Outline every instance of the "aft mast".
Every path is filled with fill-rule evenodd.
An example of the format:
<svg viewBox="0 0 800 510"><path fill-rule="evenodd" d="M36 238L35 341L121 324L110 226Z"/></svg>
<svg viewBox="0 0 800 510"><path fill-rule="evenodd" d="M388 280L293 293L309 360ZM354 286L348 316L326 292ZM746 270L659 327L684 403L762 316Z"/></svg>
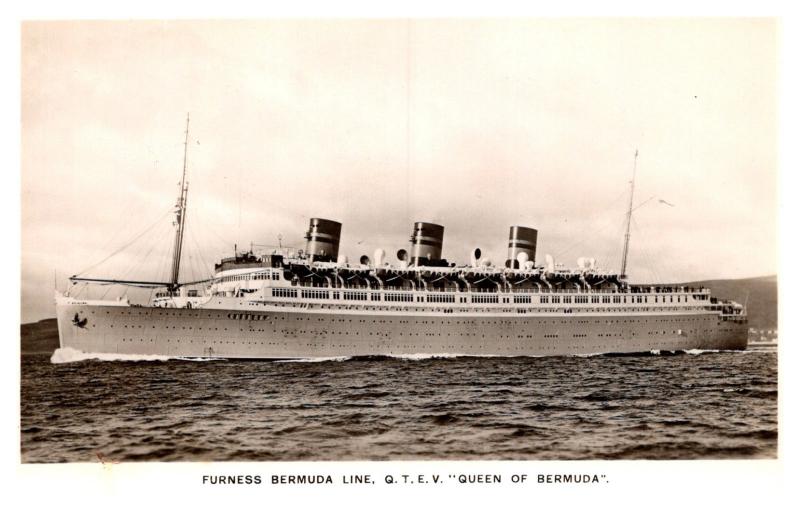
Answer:
<svg viewBox="0 0 800 510"><path fill-rule="evenodd" d="M629 205L626 222L626 229L620 274L620 278L625 278L626 276L627 259L629 247L630 235L630 230L633 208L633 203L635 184L635 179L638 154L638 149L637 149L634 156L633 175L632 177L629 201Z"/></svg>
<svg viewBox="0 0 800 510"><path fill-rule="evenodd" d="M173 291L179 287L178 283L182 248L186 217L185 213L188 193L188 182L186 181L187 165L188 140L189 124L189 114L187 113L185 136L183 168L179 197L176 206L176 226L177 226L174 244L171 279L169 287L169 291Z"/></svg>

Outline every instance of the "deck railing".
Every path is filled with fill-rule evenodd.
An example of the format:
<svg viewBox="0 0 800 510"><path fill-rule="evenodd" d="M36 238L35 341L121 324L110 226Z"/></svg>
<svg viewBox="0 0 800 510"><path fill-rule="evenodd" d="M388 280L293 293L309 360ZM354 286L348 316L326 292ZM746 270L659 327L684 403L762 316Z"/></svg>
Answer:
<svg viewBox="0 0 800 510"><path fill-rule="evenodd" d="M621 289L559 288L550 289L546 286L539 288L526 287L522 288L503 285L499 288L479 287L471 287L469 291L456 288L435 288L420 286L413 288L384 285L382 289L377 284L372 286L362 285L349 285L345 287L331 286L313 283L293 282L292 288L307 288L353 290L383 291L390 292L417 292L422 291L430 293L465 293L524 294L565 294L572 295L576 294L587 295L635 295L688 294L709 294L709 289L701 287L697 288L693 287L631 287Z"/></svg>

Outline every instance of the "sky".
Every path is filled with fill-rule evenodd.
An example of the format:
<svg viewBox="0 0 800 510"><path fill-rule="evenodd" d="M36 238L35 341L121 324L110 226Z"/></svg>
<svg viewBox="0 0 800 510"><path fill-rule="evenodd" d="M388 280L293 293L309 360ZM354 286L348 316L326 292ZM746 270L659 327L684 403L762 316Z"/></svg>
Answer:
<svg viewBox="0 0 800 510"><path fill-rule="evenodd" d="M188 154L189 196L183 279L208 275L214 261L252 243L301 247L310 216L343 222L341 251L353 260L380 247L391 255L407 245L414 221L431 221L445 225L443 257L465 264L475 246L502 265L510 224L539 229L538 263L549 253L569 267L581 256L597 257L600 266L618 271L636 150L635 206L628 271L632 281L673 281L757 276L777 273L777 26L775 20L731 18L477 19L451 20L353 20L24 22L21 40L21 309L23 323L54 316L53 287L66 288L68 275L141 279L165 277L174 231L170 221L183 163L185 116L190 113Z"/></svg>

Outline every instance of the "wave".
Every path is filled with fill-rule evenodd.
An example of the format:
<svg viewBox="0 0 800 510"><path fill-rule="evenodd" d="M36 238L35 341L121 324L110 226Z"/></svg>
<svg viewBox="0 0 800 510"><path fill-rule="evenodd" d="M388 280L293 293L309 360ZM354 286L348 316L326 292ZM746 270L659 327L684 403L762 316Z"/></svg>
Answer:
<svg viewBox="0 0 800 510"><path fill-rule="evenodd" d="M303 358L291 359L275 360L276 363L313 363L333 361L345 361L351 359L351 356L338 356L336 357L319 357Z"/></svg>
<svg viewBox="0 0 800 510"><path fill-rule="evenodd" d="M709 354L719 353L738 354L748 354L754 351L744 350L718 349L690 349L681 351L686 354L692 355Z"/></svg>
<svg viewBox="0 0 800 510"><path fill-rule="evenodd" d="M555 355L551 354L537 355L520 355L516 354L508 355L485 354L441 353L387 354L364 356L343 356L298 358L271 360L280 363L316 363L332 361L395 359L410 361L419 361L437 359L476 358L534 358L561 357L561 356L583 358L602 357L625 357L673 355L679 355L683 354L696 355L712 353L732 353L747 354L759 351L722 350L706 349L672 350L652 350L648 352L611 353L605 352ZM58 364L93 360L98 361L167 361L172 360L197 362L218 361L226 361L226 358L216 357L194 357L180 356L84 352L68 347L55 349L50 359L51 363Z"/></svg>
<svg viewBox="0 0 800 510"><path fill-rule="evenodd" d="M655 350L646 351L636 351L619 353L613 352L603 352L568 354L547 354L535 355L513 354L475 354L453 353L424 353L402 354L384 354L329 357L316 357L276 360L276 362L287 363L304 363L334 361L365 361L387 359L396 359L410 361L419 361L437 359L478 358L534 358L567 357L585 358L600 357L643 357L667 355L671 356L687 354L694 355L713 353L745 353L749 351L731 350L696 349L684 350Z"/></svg>
<svg viewBox="0 0 800 510"><path fill-rule="evenodd" d="M416 353L414 354L386 354L378 357L392 358L410 361L415 361L435 359L477 358L502 358L506 359L521 358L540 358L557 357L562 355L543 354L539 355L509 354L475 354L453 353ZM582 357L598 355L600 354L590 354L588 355L574 355Z"/></svg>
<svg viewBox="0 0 800 510"><path fill-rule="evenodd" d="M390 359L395 359L409 361L419 361L436 359L477 358L531 358L548 357L552 355L513 355L491 354L474 354L452 353L414 353L410 354L383 354L361 355L330 357L312 357L274 360L275 362L286 363L304 363L334 361L372 361Z"/></svg>
<svg viewBox="0 0 800 510"><path fill-rule="evenodd" d="M50 359L51 363L58 364L86 361L165 361L173 360L192 361L214 361L223 360L223 358L181 357L183 356L147 355L108 353L89 353L71 348L67 347L65 348L59 348L54 351Z"/></svg>
<svg viewBox="0 0 800 510"><path fill-rule="evenodd" d="M386 354L358 356L312 357L275 360L278 363L310 363L332 361L346 361L350 360L357 361L363 361L387 359L397 359L413 361L443 358L476 357L500 357L502 356L457 354L439 353L432 354L417 353L413 354Z"/></svg>
<svg viewBox="0 0 800 510"><path fill-rule="evenodd" d="M568 354L565 356L572 357L588 358L595 357L639 357L662 356L678 356L687 354L692 355L723 353L748 354L755 351L741 350L713 349L690 349L664 350L654 349L649 351L612 352L604 352L580 354Z"/></svg>
<svg viewBox="0 0 800 510"><path fill-rule="evenodd" d="M687 354L692 355L698 355L708 353L717 353L722 351L716 350L692 349L691 349L683 351Z"/></svg>
<svg viewBox="0 0 800 510"><path fill-rule="evenodd" d="M498 357L496 356L485 356L461 354L443 353L417 353L413 354L393 354L387 355L387 357L411 361L445 358L474 357Z"/></svg>

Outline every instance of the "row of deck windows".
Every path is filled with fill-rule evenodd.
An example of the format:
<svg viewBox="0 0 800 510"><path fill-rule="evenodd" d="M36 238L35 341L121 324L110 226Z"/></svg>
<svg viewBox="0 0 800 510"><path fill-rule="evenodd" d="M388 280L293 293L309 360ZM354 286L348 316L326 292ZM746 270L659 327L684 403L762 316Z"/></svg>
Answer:
<svg viewBox="0 0 800 510"><path fill-rule="evenodd" d="M303 298L318 299L329 299L329 295L328 291L316 290L308 290L304 289L301 291L301 295ZM274 289L277 290L283 290L281 289Z"/></svg>
<svg viewBox="0 0 800 510"><path fill-rule="evenodd" d="M650 296L591 296L591 303L651 303ZM557 304L564 303L589 304L590 296L573 296L539 295L538 304ZM377 292L348 291L346 290L341 292L342 299L350 301L381 301L381 294ZM322 290L302 289L299 296L306 299L331 299L338 300L340 296L340 291L331 292ZM417 302L442 303L456 303L454 294L429 294L425 296L417 296ZM383 295L383 301L394 302L414 302L414 295L407 293L398 293L390 292ZM299 297L297 289L289 288L272 288L272 297L293 298ZM499 303L498 295L487 294L481 295L471 295L471 303ZM535 302L532 295L513 295L513 303L520 304L531 304ZM661 303L688 302L688 295L681 296L670 296L667 302L667 296L661 296ZM461 297L459 302L466 303L467 297ZM658 296L654 296L654 302L659 303ZM693 296L698 300L705 295ZM509 302L507 297L503 299L505 303Z"/></svg>
<svg viewBox="0 0 800 510"><path fill-rule="evenodd" d="M455 295L427 295L427 302L444 303L455 303Z"/></svg>
<svg viewBox="0 0 800 510"><path fill-rule="evenodd" d="M413 302L413 296L410 294L391 293L387 293L383 296L385 301L398 302Z"/></svg>
<svg viewBox="0 0 800 510"><path fill-rule="evenodd" d="M588 324L592 323L601 325L624 324L635 324L655 322L659 323L668 322L676 322L685 324L689 322L709 321L707 317L682 317L678 319L609 319L603 320L597 319L593 321L585 320L569 321L563 320L537 320L537 325L542 326L573 323ZM414 320L414 324L469 325L507 325L519 324L514 320L446 320ZM292 320L287 316L252 313L226 313L227 319L265 321L273 319L282 320ZM294 317L295 321L307 321L352 323L354 319L330 319L306 317ZM379 320L356 319L356 323L393 324L392 320L379 319ZM398 320L397 324L410 324L410 320ZM661 333L665 334L666 330ZM681 332L680 328L677 332Z"/></svg>
<svg viewBox="0 0 800 510"><path fill-rule="evenodd" d="M280 276L279 272L275 271L271 272L267 272L252 274L247 274L227 276L221 278L217 281L224 283L225 282L239 281L258 280L279 280Z"/></svg>

